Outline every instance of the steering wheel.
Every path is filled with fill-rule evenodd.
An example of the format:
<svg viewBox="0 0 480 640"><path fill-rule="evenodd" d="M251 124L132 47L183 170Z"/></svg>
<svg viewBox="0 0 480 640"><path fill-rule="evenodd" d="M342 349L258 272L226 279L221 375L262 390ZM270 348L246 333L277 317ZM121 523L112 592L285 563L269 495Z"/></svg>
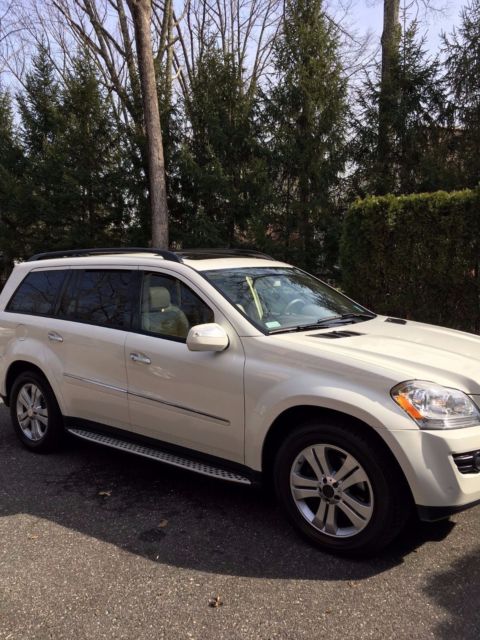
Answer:
<svg viewBox="0 0 480 640"><path fill-rule="evenodd" d="M287 303L283 311L283 313L291 313L293 308L296 304L301 304L303 308L305 304L304 300L300 299L301 298L296 298Z"/></svg>

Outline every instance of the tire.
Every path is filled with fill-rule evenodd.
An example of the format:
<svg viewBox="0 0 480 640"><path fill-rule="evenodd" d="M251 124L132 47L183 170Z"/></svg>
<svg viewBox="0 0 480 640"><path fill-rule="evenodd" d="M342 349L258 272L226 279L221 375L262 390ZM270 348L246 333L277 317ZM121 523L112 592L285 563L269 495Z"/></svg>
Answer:
<svg viewBox="0 0 480 640"><path fill-rule="evenodd" d="M324 423L309 420L289 435L279 448L274 465L274 481L277 497L292 524L308 539L323 550L350 556L367 556L376 553L391 542L402 530L412 510L411 496L402 474L381 445L373 438L346 424Z"/></svg>
<svg viewBox="0 0 480 640"><path fill-rule="evenodd" d="M64 436L63 418L54 394L46 379L40 374L35 371L25 371L18 376L14 382L10 396L10 410L12 423L17 436L25 447L32 451L46 453L57 449L60 445Z"/></svg>

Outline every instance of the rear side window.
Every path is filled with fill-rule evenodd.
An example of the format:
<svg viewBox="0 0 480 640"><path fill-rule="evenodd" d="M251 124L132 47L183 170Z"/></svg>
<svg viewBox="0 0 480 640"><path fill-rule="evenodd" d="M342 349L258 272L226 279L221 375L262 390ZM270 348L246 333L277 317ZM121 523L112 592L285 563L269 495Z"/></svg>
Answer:
<svg viewBox="0 0 480 640"><path fill-rule="evenodd" d="M68 271L64 270L47 270L45 271L32 271L25 278L14 294L9 303L6 310L10 312L49 316L54 314L56 300L65 280Z"/></svg>
<svg viewBox="0 0 480 640"><path fill-rule="evenodd" d="M130 329L132 306L131 301L133 280L135 272L127 270L87 270L78 274L77 287L68 287L60 306L60 315L72 320L108 327L122 329Z"/></svg>

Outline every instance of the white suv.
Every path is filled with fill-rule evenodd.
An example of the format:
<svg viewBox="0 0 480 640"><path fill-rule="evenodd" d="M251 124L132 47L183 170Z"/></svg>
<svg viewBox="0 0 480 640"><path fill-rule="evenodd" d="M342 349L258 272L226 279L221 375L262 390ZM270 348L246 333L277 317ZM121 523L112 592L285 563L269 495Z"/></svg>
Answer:
<svg viewBox="0 0 480 640"><path fill-rule="evenodd" d="M480 338L473 335L375 314L301 270L258 253L224 250L172 252L141 249L99 249L39 255L16 267L0 295L0 394L10 410L15 431L24 445L34 451L48 452L58 445L66 431L78 437L228 481L249 484L271 478L279 500L295 527L326 550L354 554L374 552L394 538L415 508L423 520L440 519L480 501Z"/></svg>

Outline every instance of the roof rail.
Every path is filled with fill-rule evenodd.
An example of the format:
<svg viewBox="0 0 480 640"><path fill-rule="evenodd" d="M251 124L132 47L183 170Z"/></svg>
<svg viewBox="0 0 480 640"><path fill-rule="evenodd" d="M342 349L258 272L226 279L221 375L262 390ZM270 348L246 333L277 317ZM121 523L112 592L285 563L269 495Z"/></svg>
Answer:
<svg viewBox="0 0 480 640"><path fill-rule="evenodd" d="M206 248L202 248L198 249L187 249L179 250L176 254L181 257L193 259L197 258L206 258L210 257L214 258L219 257L225 257L236 256L251 257L269 260L274 260L271 256L255 250L232 248L225 248L221 249L215 248L210 249Z"/></svg>
<svg viewBox="0 0 480 640"><path fill-rule="evenodd" d="M100 255L125 254L134 253L149 253L167 260L179 263L183 261L180 257L171 251L154 248L147 248L130 247L126 248L101 248L79 249L39 253L29 258L27 262L50 259L68 257L82 257Z"/></svg>

